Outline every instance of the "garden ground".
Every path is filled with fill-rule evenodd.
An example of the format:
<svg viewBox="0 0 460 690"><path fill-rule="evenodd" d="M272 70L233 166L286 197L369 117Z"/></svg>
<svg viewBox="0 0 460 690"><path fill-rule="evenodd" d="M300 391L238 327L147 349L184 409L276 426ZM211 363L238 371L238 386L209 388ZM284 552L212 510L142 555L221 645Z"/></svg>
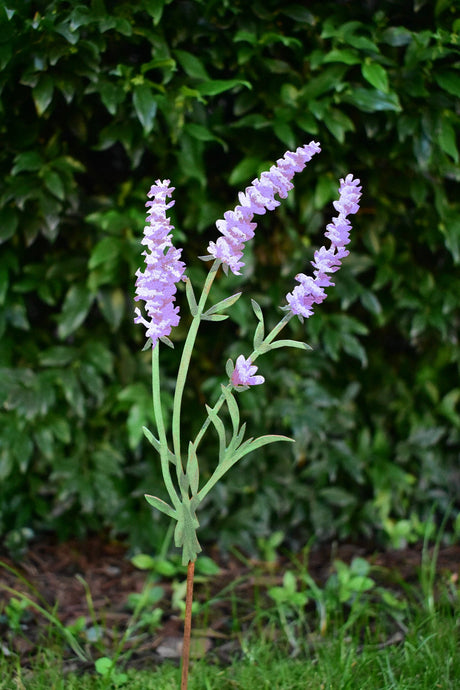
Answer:
<svg viewBox="0 0 460 690"><path fill-rule="evenodd" d="M137 564L148 568L147 572L132 565L123 544L95 535L81 542L75 540L60 544L51 539L34 542L20 563L15 563L3 554L0 583L4 591L1 596L0 639L3 658L21 669L22 677L32 674L36 651L58 647L61 651L60 672L63 676L73 673L93 673L96 659L118 657L122 670L131 673L178 662L181 648L184 570L172 559L138 557ZM196 609L194 615L195 657L211 659L222 668L228 668L233 660L247 657L246 636L263 631L264 641L289 650L287 656L300 658L295 637L301 633L300 617L304 608L309 614L310 648L315 650L318 640L325 640L337 621L318 620L318 600L311 596L315 583L323 592L337 566L337 561L350 565L354 559L366 558L370 565L374 585L392 596L403 590L418 589L424 577L426 584L431 571L432 580L458 593L458 575L460 567L460 545L440 547L436 555L419 545L386 553L373 552L369 545L346 544L313 549L296 557L281 556L274 560L252 561L237 552L224 556L211 549L212 561L204 557L202 573L198 570L195 589ZM395 615L385 634L379 633L379 649L401 649L407 642L407 625L402 616ZM302 586L290 588L285 572L301 572L308 558L308 574L312 579L309 598L302 599ZM79 659L64 641L66 631L76 638L86 659ZM377 615L366 613L369 628L375 628ZM354 608L346 605L344 616L353 617ZM269 611L275 611L274 600L278 603L276 624ZM133 611L143 595L144 599L133 620ZM120 647L120 642L127 629L131 630ZM459 626L454 613L452 630ZM354 642L360 646L361 642L354 632ZM35 601L42 610L35 609L30 601ZM431 596L427 588L423 596ZM164 687L170 687L164 677Z"/></svg>

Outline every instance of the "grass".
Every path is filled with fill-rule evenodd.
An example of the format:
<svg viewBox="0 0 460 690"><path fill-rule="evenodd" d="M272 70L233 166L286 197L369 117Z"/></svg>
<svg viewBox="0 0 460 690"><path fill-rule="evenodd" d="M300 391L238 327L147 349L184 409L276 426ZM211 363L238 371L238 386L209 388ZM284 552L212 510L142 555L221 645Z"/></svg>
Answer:
<svg viewBox="0 0 460 690"><path fill-rule="evenodd" d="M219 601L231 604L233 636L239 635L240 650L231 664L221 665L214 651L192 662L189 679L189 690L370 690L457 690L460 686L460 602L457 573L438 575L436 565L438 543L431 554L425 542L417 583L407 584L397 572L372 566L363 558L356 558L348 565L336 559L328 579L320 586L309 575L308 559L293 559L275 585L267 585L263 592L255 587L253 599L246 593L240 602L234 585L225 587L215 598L210 597L209 583L213 575L203 578L205 594L198 606L195 621L203 630L210 626L210 613ZM176 690L180 683L179 665L166 661L148 670L137 670L124 663L122 649L112 653L119 661L110 671L111 661L104 646L89 647L88 640L63 627L53 611L48 612L39 607L45 623L36 644L31 661L13 653L2 657L9 645L0 645L0 690L106 690L111 687L129 690ZM8 618L11 632L17 635L31 600L20 596L4 608L3 621ZM132 631L145 613L151 627L152 600L143 598L150 592L159 594L162 588L154 587L138 597ZM94 660L92 673L81 669L89 667L77 659L83 653ZM88 590L85 594L97 629L97 616ZM260 574L257 569L248 574L255 582ZM69 671L69 657L75 660L73 673ZM249 610L251 623L246 625ZM149 634L154 634L156 622Z"/></svg>
<svg viewBox="0 0 460 690"><path fill-rule="evenodd" d="M368 601L360 606L361 618L347 628L347 619L343 620L343 608L337 610L335 619L330 615L326 634L308 630L308 626L292 627L303 638L297 640L296 657L292 658L292 647L277 616L277 608L258 612L259 619L249 637L242 640L243 656L224 668L205 658L192 663L188 690L248 690L269 688L273 690L437 690L456 690L460 685L460 608L458 599L444 593L441 599L430 597L428 602L422 589L410 591L410 604L396 626L398 633L389 637L387 609L375 610L370 617ZM19 663L9 658L0 659L0 690L101 690L120 687L129 690L176 690L179 685L179 668L168 662L150 671L129 670L111 679L88 673L63 673L63 649L51 640L49 646L39 649L31 668L20 668Z"/></svg>

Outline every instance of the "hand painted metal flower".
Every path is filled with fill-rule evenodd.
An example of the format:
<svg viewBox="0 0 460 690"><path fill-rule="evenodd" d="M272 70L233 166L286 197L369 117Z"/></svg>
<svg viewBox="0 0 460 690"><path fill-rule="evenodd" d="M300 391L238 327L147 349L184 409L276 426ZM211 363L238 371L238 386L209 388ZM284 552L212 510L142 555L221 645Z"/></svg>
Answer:
<svg viewBox="0 0 460 690"><path fill-rule="evenodd" d="M350 241L351 224L346 217L359 211L359 202L361 195L360 181L350 174L340 180L339 199L332 204L339 213L338 217L334 217L331 223L326 226L325 236L332 242L328 250L324 245L314 253L314 259L312 263L315 278L309 277L302 273L297 275L296 280L301 284L296 286L292 292L287 294L286 298L289 305L286 309L301 318L307 318L313 314L313 304L320 304L327 296L323 288L334 285L328 274L336 272L340 268L342 259L350 253L345 247Z"/></svg>
<svg viewBox="0 0 460 690"><path fill-rule="evenodd" d="M293 186L291 180L297 172L301 172L314 155L321 151L319 143L313 141L308 144L298 148L295 152L288 151L268 171L262 173L260 179L255 179L250 187L246 187L245 193L239 192L239 204L232 210L225 212L224 219L217 220L216 225L222 236L218 238L216 242L210 242L208 249L209 254L218 259L235 274L240 274L240 269L245 265L241 260L245 243L253 237L257 223L252 222L254 215L263 215L268 210L274 210L281 202L273 198L275 194L284 200Z"/></svg>
<svg viewBox="0 0 460 690"><path fill-rule="evenodd" d="M179 260L182 250L174 248L171 241L172 237L170 231L174 229L165 213L175 202L166 203L167 197L171 196L175 188L169 186L170 180L157 180L148 193L148 197L153 197L153 201L148 201L145 206L149 208L147 219L148 224L144 229L144 235L142 242L148 249L142 253L145 257L145 271L137 270L136 292L135 301L141 300L145 302L145 311L148 318L144 317L139 308L135 308L134 323L142 323L146 329L146 336L152 340L152 348L156 345L158 339L169 335L172 327L177 326L179 322L179 308L174 306L175 296L177 289L176 284L182 279L185 269L185 264Z"/></svg>
<svg viewBox="0 0 460 690"><path fill-rule="evenodd" d="M265 380L263 376L259 375L255 375L257 368L252 362L250 358L246 359L241 355L237 358L234 370L233 370L231 377L231 382L233 386L247 386L263 384Z"/></svg>

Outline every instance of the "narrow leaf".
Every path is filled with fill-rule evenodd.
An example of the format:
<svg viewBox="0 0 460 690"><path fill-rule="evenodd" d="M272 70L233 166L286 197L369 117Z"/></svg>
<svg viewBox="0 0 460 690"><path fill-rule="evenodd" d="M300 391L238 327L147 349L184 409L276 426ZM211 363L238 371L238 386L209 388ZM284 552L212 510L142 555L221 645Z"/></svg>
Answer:
<svg viewBox="0 0 460 690"><path fill-rule="evenodd" d="M254 336L253 345L254 350L258 350L262 343L264 339L264 335L265 331L263 321L259 322L256 328Z"/></svg>
<svg viewBox="0 0 460 690"><path fill-rule="evenodd" d="M233 305L238 300L242 293L240 292L231 296L220 301L216 304L211 307L205 312L203 313L203 317L217 313L222 311Z"/></svg>
<svg viewBox="0 0 460 690"><path fill-rule="evenodd" d="M235 79L229 80L211 80L204 82L196 87L197 91L203 96L213 96L232 89L237 86L244 86L249 89L253 88L250 83L246 81Z"/></svg>
<svg viewBox="0 0 460 690"><path fill-rule="evenodd" d="M156 497L151 495L145 494L144 496L148 503L165 514L172 518L178 519L178 513L168 504L162 500Z"/></svg>
<svg viewBox="0 0 460 690"><path fill-rule="evenodd" d="M285 436L279 435L266 435L252 441L244 448L245 444L236 452L234 458L231 459L235 462L254 450L269 444L279 441L295 442L294 439Z"/></svg>
<svg viewBox="0 0 460 690"><path fill-rule="evenodd" d="M142 429L145 436L158 453L161 455L161 443L152 433L147 427L143 426ZM176 465L176 458L174 454L167 448L168 460L174 465Z"/></svg>
<svg viewBox="0 0 460 690"><path fill-rule="evenodd" d="M193 443L189 441L188 454L188 459L186 468L186 472L188 479L192 495L196 495L198 491L199 479L199 469L198 460L195 447Z"/></svg>
<svg viewBox="0 0 460 690"><path fill-rule="evenodd" d="M288 339L278 340L274 342L269 344L268 349L273 350L271 349L276 349L284 347L291 347L306 350L312 350L312 347L306 343L300 341L296 341Z"/></svg>
<svg viewBox="0 0 460 690"><path fill-rule="evenodd" d="M224 460L225 456L226 448L226 436L225 427L222 421L214 411L210 407L206 405L206 410L211 421L215 428L219 438L219 463Z"/></svg>
<svg viewBox="0 0 460 690"><path fill-rule="evenodd" d="M194 316L196 315L198 311L197 304L194 292L193 287L189 278L186 278L186 294L191 314Z"/></svg>
<svg viewBox="0 0 460 690"><path fill-rule="evenodd" d="M234 435L238 433L240 419L240 415L238 405L235 398L231 392L226 386L222 386L222 393L224 394L229 411L231 418L233 426L233 431Z"/></svg>
<svg viewBox="0 0 460 690"><path fill-rule="evenodd" d="M253 310L258 320L263 323L264 319L261 307L260 306L255 300L251 299L251 302Z"/></svg>
<svg viewBox="0 0 460 690"><path fill-rule="evenodd" d="M213 314L207 315L209 314L203 314L201 317L202 320L209 321L221 321L225 320L230 317L227 316L229 315L217 314Z"/></svg>
<svg viewBox="0 0 460 690"><path fill-rule="evenodd" d="M133 104L137 115L144 129L144 133L148 133L152 130L157 110L157 103L153 96L151 88L147 83L143 83L134 87L133 98Z"/></svg>
<svg viewBox="0 0 460 690"><path fill-rule="evenodd" d="M246 429L246 423L243 423L237 435L233 435L233 436L229 444L227 449L226 454L229 458L234 453L237 448L239 448L243 441Z"/></svg>

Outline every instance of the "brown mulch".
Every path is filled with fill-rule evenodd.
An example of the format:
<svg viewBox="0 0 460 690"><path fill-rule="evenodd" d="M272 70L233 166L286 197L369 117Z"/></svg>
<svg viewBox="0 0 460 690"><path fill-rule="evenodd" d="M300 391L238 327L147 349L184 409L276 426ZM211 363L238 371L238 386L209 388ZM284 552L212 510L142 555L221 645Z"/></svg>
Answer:
<svg viewBox="0 0 460 690"><path fill-rule="evenodd" d="M80 639L89 659L97 658L113 650L129 623L132 611L128 605L129 595L142 592L149 574L135 568L127 557L127 550L124 545L101 536L93 536L82 542L74 540L59 544L50 539L33 543L20 563L16 563L0 551L0 652L7 656L19 656L25 666L38 646L47 644L52 626L43 615L29 606L18 629L12 631L6 608L11 597L19 598L5 587L23 593L57 616L63 626L72 626L80 619L85 619ZM221 663L228 663L239 650L237 627L250 623L253 616L255 591L263 595L267 588L281 583L284 572L293 564L286 558L273 563L262 563L232 556L222 556L213 549L208 554L219 564L220 573L202 581L198 578L195 587L195 599L202 604L227 588L232 588L233 595L218 597L209 608L204 607L194 616L195 654L200 655L212 649ZM380 569L372 577L381 578L384 583L417 582L422 559L421 544L402 550L373 553L370 546L346 545L323 547L311 551L308 556L308 572L319 584L324 584L330 574L333 560L339 559L349 563L356 556L363 556ZM156 577L155 584L163 587L163 598L156 606L163 610L160 626L152 630L142 629L131 636L123 650L130 652L130 665L137 667L150 666L167 658L176 659L181 656L182 622L179 610L172 605L173 589L181 581L178 575L174 586L173 581ZM457 583L460 566L460 545L440 548L436 564L437 572ZM65 670L85 670L93 667L93 661L81 662L70 649ZM235 604L238 608L238 621L233 619Z"/></svg>

